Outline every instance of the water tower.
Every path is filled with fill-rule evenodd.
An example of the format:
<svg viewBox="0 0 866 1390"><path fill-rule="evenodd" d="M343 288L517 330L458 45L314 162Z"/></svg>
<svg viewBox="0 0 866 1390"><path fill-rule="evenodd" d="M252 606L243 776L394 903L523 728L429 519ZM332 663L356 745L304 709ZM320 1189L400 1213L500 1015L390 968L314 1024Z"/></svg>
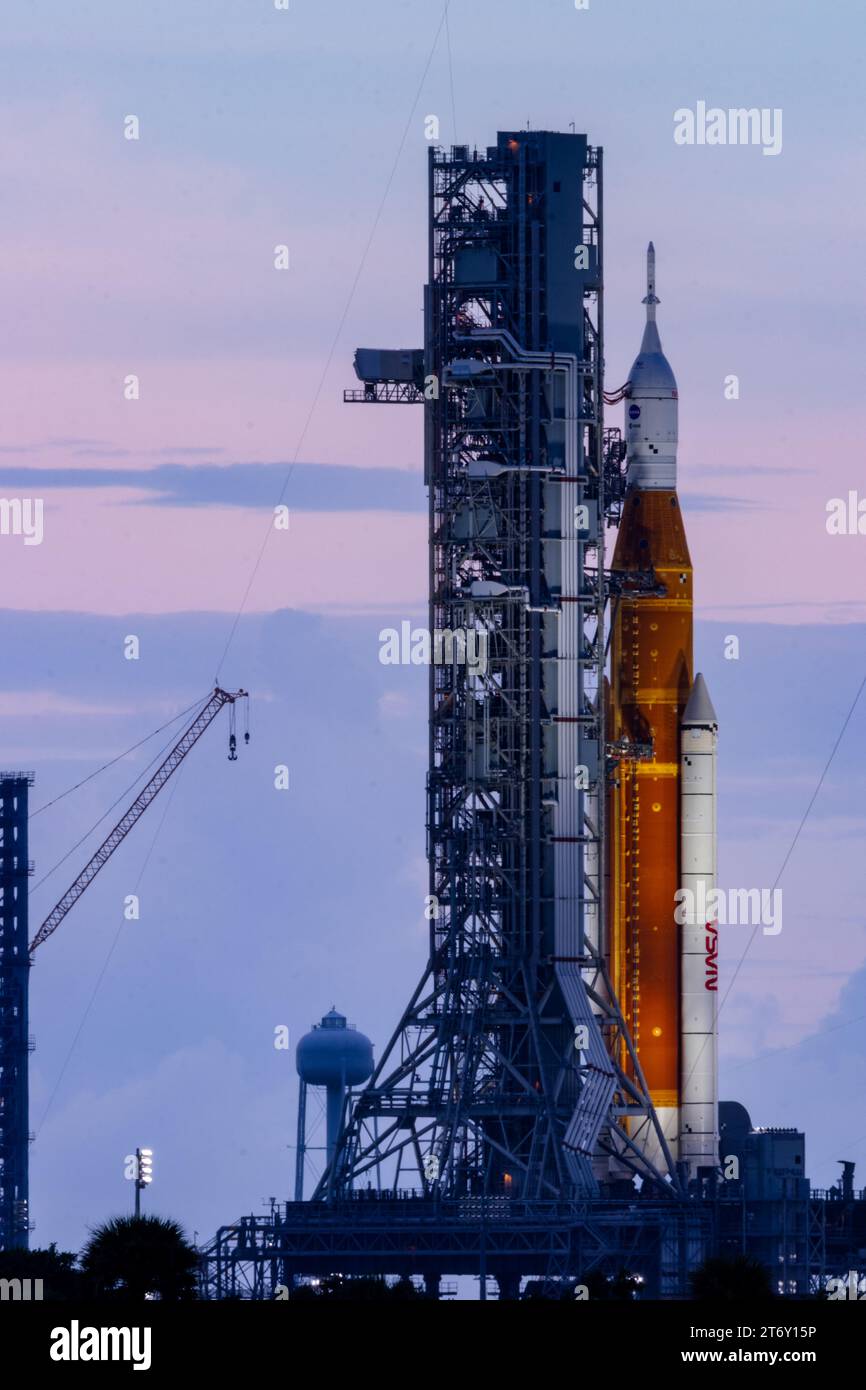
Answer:
<svg viewBox="0 0 866 1390"><path fill-rule="evenodd" d="M306 1151L306 1094L308 1086L324 1087L326 1091L326 1154L330 1163L340 1131L346 1094L349 1088L360 1085L370 1077L374 1068L372 1042L355 1028L348 1025L345 1017L333 1008L298 1043L296 1051L296 1066L300 1078L296 1159L295 1201L303 1201L304 1162Z"/></svg>

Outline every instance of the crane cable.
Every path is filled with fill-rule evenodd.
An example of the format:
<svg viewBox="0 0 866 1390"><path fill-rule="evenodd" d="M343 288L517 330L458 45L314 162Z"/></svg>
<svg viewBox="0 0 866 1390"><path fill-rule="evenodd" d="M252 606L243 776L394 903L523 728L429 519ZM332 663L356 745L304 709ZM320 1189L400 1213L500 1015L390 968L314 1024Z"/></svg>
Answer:
<svg viewBox="0 0 866 1390"><path fill-rule="evenodd" d="M452 0L445 0L439 21L385 185L364 245L321 371L289 466L275 504L282 504L297 465L300 454L319 404L320 397L370 253L411 127L448 14ZM243 617L270 539L274 532L274 520L272 514L268 519L266 528L217 665L217 682L234 641L238 628Z"/></svg>
<svg viewBox="0 0 866 1390"><path fill-rule="evenodd" d="M44 811L48 809L127 756L141 747L151 739L178 721L202 703L202 696L171 719L123 752L104 764L86 777L35 810L30 813L31 820Z"/></svg>
<svg viewBox="0 0 866 1390"><path fill-rule="evenodd" d="M173 733L155 755L148 765L138 774L128 786L84 834L62 857L54 866L35 883L30 891L34 892L52 876L56 871L94 832L116 806L128 797L137 783L141 781L155 764L162 759L164 755L170 747L174 737ZM175 723L199 704L203 707L205 702L198 701L179 714L167 724L156 730L144 740L133 746L136 748L166 728ZM56 802L69 793L67 792L53 800ZM51 802L39 809L45 809L54 802ZM117 762L120 758L115 758L112 762ZM97 772L90 775L95 778ZM121 757L126 756L126 753L118 756ZM108 762L105 767L112 766ZM69 788L70 792L76 788ZM127 753L134 750L130 749Z"/></svg>

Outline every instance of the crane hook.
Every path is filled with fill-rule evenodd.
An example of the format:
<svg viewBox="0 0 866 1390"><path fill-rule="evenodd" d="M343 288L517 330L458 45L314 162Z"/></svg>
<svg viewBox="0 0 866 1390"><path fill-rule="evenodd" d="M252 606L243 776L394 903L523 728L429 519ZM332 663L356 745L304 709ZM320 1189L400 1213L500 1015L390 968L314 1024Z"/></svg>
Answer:
<svg viewBox="0 0 866 1390"><path fill-rule="evenodd" d="M231 703L229 714L229 726L230 732L228 761L237 761L236 742L236 714L234 701Z"/></svg>

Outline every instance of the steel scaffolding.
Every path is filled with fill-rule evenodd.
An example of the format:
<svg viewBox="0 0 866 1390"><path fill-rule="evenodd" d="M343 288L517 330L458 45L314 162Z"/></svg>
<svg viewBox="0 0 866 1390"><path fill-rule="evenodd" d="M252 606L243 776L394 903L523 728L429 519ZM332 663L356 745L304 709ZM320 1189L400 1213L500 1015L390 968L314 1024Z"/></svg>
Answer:
<svg viewBox="0 0 866 1390"><path fill-rule="evenodd" d="M326 1204L288 1203L265 1216L250 1215L222 1228L200 1252L200 1297L270 1300L286 1297L295 1281L338 1273L345 1278L398 1274L422 1279L430 1297L439 1296L443 1274L472 1275L496 1281L500 1297L517 1298L523 1275L547 1281L551 1268L568 1269L568 1287L597 1271L613 1277L625 1271L637 1277L644 1297L682 1297L688 1294L688 1275L683 1256L687 1248L706 1249L712 1214L708 1205L664 1201L636 1203L523 1202L503 1197L450 1200L429 1197L423 1192L404 1191L399 1198L360 1191L351 1198Z"/></svg>
<svg viewBox="0 0 866 1390"><path fill-rule="evenodd" d="M33 868L28 859L28 794L35 777L29 772L1 772L0 777L0 1251L27 1247L29 1240L29 1121L28 1066L31 1045L28 1030L28 1009L30 961L28 945L28 877Z"/></svg>
<svg viewBox="0 0 866 1390"><path fill-rule="evenodd" d="M408 1184L435 1198L506 1197L526 1201L592 1198L617 1155L617 1174L637 1170L663 1186L676 1176L651 1168L633 1141L638 1125L656 1123L638 1067L626 1075L621 1059L635 1059L604 963L604 798L605 523L620 505L622 449L603 425L602 156L582 135L504 131L487 150L429 151L429 282L426 290L424 368L425 476L429 491L430 634L457 634L484 659L431 662L427 833L430 937L427 969L370 1083L349 1107L340 1143L315 1197L343 1200L359 1182L397 1193ZM390 383L365 381L364 398L386 400Z"/></svg>

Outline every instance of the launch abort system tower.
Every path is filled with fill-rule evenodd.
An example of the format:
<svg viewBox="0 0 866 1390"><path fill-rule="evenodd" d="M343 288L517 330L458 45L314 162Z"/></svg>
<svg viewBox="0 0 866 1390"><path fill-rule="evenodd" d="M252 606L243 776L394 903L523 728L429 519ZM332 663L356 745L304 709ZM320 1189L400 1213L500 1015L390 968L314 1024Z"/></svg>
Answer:
<svg viewBox="0 0 866 1390"><path fill-rule="evenodd" d="M666 1143L635 1145L641 1127L658 1127L604 967L601 842L606 754L601 689L604 660L604 525L608 510L602 376L602 155L581 134L504 131L487 151L431 149L429 159L429 259L424 353L360 350L355 364L366 385L351 400L425 403L425 475L429 491L431 669L427 805L430 943L427 969L368 1087L358 1096L317 1196L335 1199L370 1181L379 1190L408 1186L445 1197L492 1196L542 1200L592 1197L616 1154L628 1166L663 1180L671 1169Z"/></svg>

